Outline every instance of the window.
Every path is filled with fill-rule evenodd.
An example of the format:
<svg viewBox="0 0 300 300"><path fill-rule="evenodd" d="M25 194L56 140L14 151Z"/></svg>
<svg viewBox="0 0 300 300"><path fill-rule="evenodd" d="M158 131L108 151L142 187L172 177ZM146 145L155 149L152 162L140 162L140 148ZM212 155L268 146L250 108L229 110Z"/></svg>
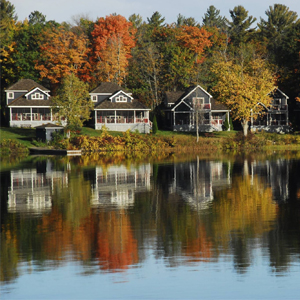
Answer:
<svg viewBox="0 0 300 300"><path fill-rule="evenodd" d="M96 95L92 95L91 98L92 101L95 102L97 101L97 96Z"/></svg>
<svg viewBox="0 0 300 300"><path fill-rule="evenodd" d="M196 109L202 109L204 105L204 98L202 97L193 97L193 107Z"/></svg>
<svg viewBox="0 0 300 300"><path fill-rule="evenodd" d="M116 100L116 102L127 102L127 97L125 97L122 95L119 96L115 98Z"/></svg>
<svg viewBox="0 0 300 300"><path fill-rule="evenodd" d="M33 95L32 93L32 99L36 100L37 99L44 99L44 96L42 94L38 93L34 93Z"/></svg>
<svg viewBox="0 0 300 300"><path fill-rule="evenodd" d="M9 92L8 95L8 99L13 99L14 97L14 93L13 92Z"/></svg>
<svg viewBox="0 0 300 300"><path fill-rule="evenodd" d="M281 99L279 98L274 98L274 105L280 105L281 103Z"/></svg>

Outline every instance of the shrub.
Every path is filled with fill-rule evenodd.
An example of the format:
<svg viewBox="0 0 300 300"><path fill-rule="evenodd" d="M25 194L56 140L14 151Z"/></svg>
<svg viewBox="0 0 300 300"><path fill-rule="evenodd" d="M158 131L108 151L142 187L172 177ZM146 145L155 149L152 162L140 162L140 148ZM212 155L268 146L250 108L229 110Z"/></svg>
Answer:
<svg viewBox="0 0 300 300"><path fill-rule="evenodd" d="M28 153L29 151L27 147L23 145L19 142L15 140L9 139L4 139L0 144L0 148L1 152L12 153L21 153L19 152L25 153L23 152Z"/></svg>

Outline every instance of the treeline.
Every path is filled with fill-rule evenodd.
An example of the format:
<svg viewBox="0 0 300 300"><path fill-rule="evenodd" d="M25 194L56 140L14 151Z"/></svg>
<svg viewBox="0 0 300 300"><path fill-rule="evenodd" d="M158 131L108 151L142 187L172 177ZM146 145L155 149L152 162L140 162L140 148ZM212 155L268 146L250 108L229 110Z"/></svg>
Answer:
<svg viewBox="0 0 300 300"><path fill-rule="evenodd" d="M93 21L83 16L74 17L72 24L46 20L46 16L37 11L32 12L26 20L18 22L14 6L8 0L1 0L1 91L22 78L29 78L41 83L52 91L53 96L64 75L72 72L83 81L88 82L91 90L103 81L115 82L132 91L134 96L153 109L161 103L165 91L174 91L181 90L193 84L199 84L212 93L220 77L216 73L218 62L232 60L239 64L241 72L245 71L248 62L258 58L264 62L276 80L276 85L290 97L290 108L294 109L300 93L300 20L296 12L291 11L286 5L275 4L265 10L265 16L257 20L242 6L237 6L230 10L230 19L226 19L216 7L210 6L200 20L179 15L173 24L167 24L164 17L157 11L145 21L139 14L133 14L127 19L121 15L113 14ZM4 96L0 107L5 107Z"/></svg>

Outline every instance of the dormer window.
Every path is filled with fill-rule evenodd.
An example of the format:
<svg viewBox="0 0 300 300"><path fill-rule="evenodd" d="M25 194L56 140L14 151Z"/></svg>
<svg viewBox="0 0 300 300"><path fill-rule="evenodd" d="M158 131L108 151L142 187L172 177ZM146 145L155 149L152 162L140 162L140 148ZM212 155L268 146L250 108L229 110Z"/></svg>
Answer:
<svg viewBox="0 0 300 300"><path fill-rule="evenodd" d="M37 100L35 99L41 100L39 99L44 99L44 96L42 94L38 93L34 93L33 95L32 93L32 99Z"/></svg>
<svg viewBox="0 0 300 300"><path fill-rule="evenodd" d="M14 97L14 93L13 92L9 92L8 95L8 99L13 99Z"/></svg>
<svg viewBox="0 0 300 300"><path fill-rule="evenodd" d="M97 101L97 96L96 95L92 95L91 98L92 101L95 102Z"/></svg>
<svg viewBox="0 0 300 300"><path fill-rule="evenodd" d="M116 102L127 102L127 97L126 97L122 95L119 96L115 98L116 100Z"/></svg>

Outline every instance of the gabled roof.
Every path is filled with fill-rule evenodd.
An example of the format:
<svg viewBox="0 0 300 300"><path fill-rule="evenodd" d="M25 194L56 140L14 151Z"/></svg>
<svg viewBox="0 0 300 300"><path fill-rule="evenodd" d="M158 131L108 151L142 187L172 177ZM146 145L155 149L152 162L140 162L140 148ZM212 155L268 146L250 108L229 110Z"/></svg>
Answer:
<svg viewBox="0 0 300 300"><path fill-rule="evenodd" d="M37 87L41 89L41 90L45 92L49 92L51 91L47 89L43 86L31 79L21 79L16 83L11 86L7 89L4 91L19 91L17 90L24 91L28 91L32 90L32 89Z"/></svg>
<svg viewBox="0 0 300 300"><path fill-rule="evenodd" d="M50 96L47 91L45 91L41 89L38 87L32 89L24 95L26 97L30 94L36 91L40 91L41 93L46 94L49 98Z"/></svg>
<svg viewBox="0 0 300 300"><path fill-rule="evenodd" d="M275 93L280 93L281 94L287 99L289 99L289 97L278 88L276 88L268 94L275 96L277 94Z"/></svg>
<svg viewBox="0 0 300 300"><path fill-rule="evenodd" d="M171 108L169 109L173 110L181 103L185 101L183 100L187 97L198 88L199 88L205 93L209 96L211 103L211 110L216 111L214 110L221 111L226 111L229 109L225 105L221 103L216 100L205 90L199 85L195 85L197 86L191 86L184 91L168 92L165 93L166 98L166 102L169 104L173 104ZM190 107L186 102L185 104Z"/></svg>
<svg viewBox="0 0 300 300"><path fill-rule="evenodd" d="M112 94L120 90L122 90L126 93L128 93L129 92L125 90L117 84L110 82L102 82L100 85L90 92L90 93L105 94Z"/></svg>
<svg viewBox="0 0 300 300"><path fill-rule="evenodd" d="M123 93L124 94L131 99L133 99L133 97L122 90L121 90L119 91L118 91L113 94L109 97L109 99L113 99L112 98L117 96L118 94Z"/></svg>
<svg viewBox="0 0 300 300"><path fill-rule="evenodd" d="M186 97L187 97L198 88L199 88L211 98L213 97L205 90L199 85L196 86L191 86L188 88L186 90L180 97L176 102L174 106L172 108L173 111L181 102L183 102Z"/></svg>

